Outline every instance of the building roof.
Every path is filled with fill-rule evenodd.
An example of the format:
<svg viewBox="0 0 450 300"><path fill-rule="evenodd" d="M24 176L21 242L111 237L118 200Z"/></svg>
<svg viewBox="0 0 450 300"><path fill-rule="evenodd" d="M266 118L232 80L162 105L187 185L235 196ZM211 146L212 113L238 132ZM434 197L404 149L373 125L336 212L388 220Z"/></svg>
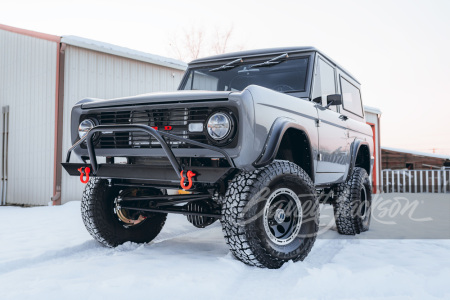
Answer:
<svg viewBox="0 0 450 300"><path fill-rule="evenodd" d="M188 65L181 61L174 59L139 51L111 44L89 39L76 36L62 36L61 43L101 52L132 59L150 63L152 64L164 66L177 69L184 71Z"/></svg>
<svg viewBox="0 0 450 300"><path fill-rule="evenodd" d="M181 61L174 59L139 51L111 44L93 40L76 36L62 36L62 37L19 28L6 25L0 23L0 30L3 30L15 33L51 41L58 43L62 43L96 51L141 61L153 64L167 67L177 69L184 71L187 67L187 64Z"/></svg>
<svg viewBox="0 0 450 300"><path fill-rule="evenodd" d="M358 80L354 76L339 65L332 59L321 51L314 47L308 46L299 46L295 47L287 47L271 48L251 50L242 51L223 54L201 58L192 61L188 64L194 64L207 62L211 61L228 60L245 57L259 56L266 55L274 55L286 53L316 52L320 54L325 57L349 76L354 80L360 84Z"/></svg>
<svg viewBox="0 0 450 300"><path fill-rule="evenodd" d="M430 153L422 152L411 150L403 149L388 147L381 147L382 150L385 150L397 152L406 153L419 156L431 157L435 158L446 159L450 159L450 155L443 155Z"/></svg>
<svg viewBox="0 0 450 300"><path fill-rule="evenodd" d="M378 108L373 107L364 105L364 108L365 112L373 113L374 114L381 115L382 113L380 109Z"/></svg>
<svg viewBox="0 0 450 300"><path fill-rule="evenodd" d="M58 36L48 34L20 28L10 26L2 24L0 24L0 30L3 30L15 33L32 37L50 41L58 43L60 42L60 37Z"/></svg>

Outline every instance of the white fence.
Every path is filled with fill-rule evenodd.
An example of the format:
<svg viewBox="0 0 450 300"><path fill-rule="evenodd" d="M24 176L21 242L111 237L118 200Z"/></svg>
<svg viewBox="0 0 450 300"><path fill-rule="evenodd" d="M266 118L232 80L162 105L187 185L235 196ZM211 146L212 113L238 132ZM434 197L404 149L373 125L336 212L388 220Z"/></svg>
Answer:
<svg viewBox="0 0 450 300"><path fill-rule="evenodd" d="M450 169L442 169L440 170L382 170L382 191L387 193L391 192L402 193L450 193L450 186L449 182L450 178Z"/></svg>

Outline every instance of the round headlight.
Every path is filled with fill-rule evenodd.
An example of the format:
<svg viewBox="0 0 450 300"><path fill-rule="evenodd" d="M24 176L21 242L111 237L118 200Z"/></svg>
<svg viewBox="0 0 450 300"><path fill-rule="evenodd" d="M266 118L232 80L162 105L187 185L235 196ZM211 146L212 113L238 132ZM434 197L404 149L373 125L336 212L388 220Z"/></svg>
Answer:
<svg viewBox="0 0 450 300"><path fill-rule="evenodd" d="M79 125L78 131L80 139L84 137L90 129L92 129L95 125L95 124L92 120L88 119L84 119Z"/></svg>
<svg viewBox="0 0 450 300"><path fill-rule="evenodd" d="M219 112L214 114L208 119L207 126L207 131L210 137L214 139L215 140L219 141L224 139L230 134L232 126L230 117L225 113Z"/></svg>

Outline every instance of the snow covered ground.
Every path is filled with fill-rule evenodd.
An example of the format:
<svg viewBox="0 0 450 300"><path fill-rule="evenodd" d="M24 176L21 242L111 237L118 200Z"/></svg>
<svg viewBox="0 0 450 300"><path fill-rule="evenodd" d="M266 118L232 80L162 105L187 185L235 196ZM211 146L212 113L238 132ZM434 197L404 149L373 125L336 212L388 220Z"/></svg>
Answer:
<svg viewBox="0 0 450 300"><path fill-rule="evenodd" d="M349 299L353 298L380 299L450 299L450 288L448 282L450 275L450 195L384 194L376 200L375 212L376 216L369 232L353 237L341 237L331 225L330 210L324 209L321 224L322 233L305 262L285 264L280 270L260 269L246 266L231 256L223 239L219 222L205 229L194 229L183 216L170 215L163 231L155 241L147 245L126 244L113 249L104 248L93 240L85 229L80 216L80 202L73 202L57 207L36 207L30 208L0 207L0 299L130 299L140 298L173 299ZM410 216L411 208L397 211L397 202L405 201L404 196L411 203L419 204ZM436 239L418 239L428 235Z"/></svg>

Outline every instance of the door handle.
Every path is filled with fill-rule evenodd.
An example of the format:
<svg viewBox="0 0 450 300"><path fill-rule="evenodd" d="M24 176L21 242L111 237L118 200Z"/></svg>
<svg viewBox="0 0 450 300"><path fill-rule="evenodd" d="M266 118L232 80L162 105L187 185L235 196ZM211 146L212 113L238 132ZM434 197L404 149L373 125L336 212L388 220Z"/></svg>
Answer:
<svg viewBox="0 0 450 300"><path fill-rule="evenodd" d="M344 121L345 121L349 118L348 117L344 115L340 115L339 118Z"/></svg>

